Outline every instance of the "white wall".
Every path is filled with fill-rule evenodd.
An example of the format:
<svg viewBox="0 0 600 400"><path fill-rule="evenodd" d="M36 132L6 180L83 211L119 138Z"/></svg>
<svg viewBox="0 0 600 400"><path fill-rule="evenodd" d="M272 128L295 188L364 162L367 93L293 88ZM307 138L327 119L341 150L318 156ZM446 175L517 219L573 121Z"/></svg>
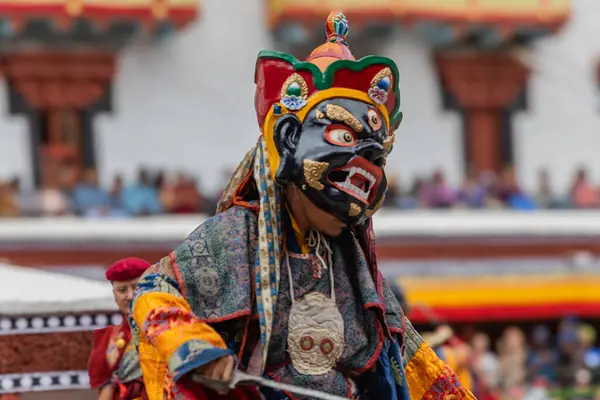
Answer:
<svg viewBox="0 0 600 400"><path fill-rule="evenodd" d="M559 35L543 40L536 45L533 55L534 68L529 86L530 108L528 112L518 115L514 122L515 156L520 178L525 187L536 188L537 171L541 168L548 168L551 174L555 191L566 190L575 169L580 165L588 166L593 178L600 184L600 89L598 85L596 70L600 55L600 41L594 38L600 37L600 0L573 0L573 11L572 20Z"/></svg>
<svg viewBox="0 0 600 400"><path fill-rule="evenodd" d="M258 138L258 130L254 109L254 88L253 77L256 55L260 50L274 48L264 20L263 0L206 0L202 18L196 25L159 47L133 48L125 52L120 61L121 70L115 85L116 114L102 117L96 122L99 157L103 180L109 181L116 172L128 173L130 177L141 164L172 169L184 169L197 174L206 188L210 190L223 183L221 173L224 166L234 167ZM399 63L402 79L405 117L395 152L389 161L390 169L400 169L403 180L438 166L444 166L455 181L460 174L460 132L455 116L442 113L434 72L430 66L428 50L419 39L404 35L390 38L387 53Z"/></svg>
<svg viewBox="0 0 600 400"><path fill-rule="evenodd" d="M209 191L221 184L223 167L234 167L257 139L258 133L253 104L254 85L253 81L254 63L259 50L278 47L270 39L264 19L264 2L257 0L205 0L201 21L160 45L135 45L124 51L120 58L120 72L115 83L115 112L96 119L98 157L102 179L107 182L119 171L131 178L139 165L176 170L187 170L197 175ZM592 40L600 35L600 3L596 0L574 0L573 20L561 34L538 43L533 54L535 69L530 82L530 110L515 117L514 125L516 162L524 187L534 189L538 168L549 167L556 189L566 187L574 169L580 164L589 165L596 179L600 180L600 92L596 80L596 62L600 52L600 42ZM428 48L423 40L411 34L396 32L387 42L382 53L395 59L400 68L405 120L400 128L398 144L389 160L389 170L400 172L401 180L407 183L413 176L426 173L439 166L445 168L451 181L458 182L462 174L461 126L457 114L443 111ZM0 93L0 111L5 113L0 119L0 177L18 174L31 178L27 125L22 118L7 116L6 93ZM0 83L0 92L5 91L4 83Z"/></svg>
<svg viewBox="0 0 600 400"><path fill-rule="evenodd" d="M6 81L0 79L0 180L10 179L15 176L19 176L26 185L32 181L33 171L30 153L30 136L29 127L25 117L19 116L14 116L9 114L8 91Z"/></svg>
<svg viewBox="0 0 600 400"><path fill-rule="evenodd" d="M404 118L399 130L394 150L388 160L388 174L399 173L402 185L409 185L414 177L429 174L436 168L443 168L449 181L455 184L460 183L463 172L462 136L463 132L460 117L457 113L443 110L442 101L435 69L432 62L431 52L425 40L413 34L396 32L391 38L383 55L390 57L397 63L400 73L400 85Z"/></svg>
<svg viewBox="0 0 600 400"><path fill-rule="evenodd" d="M158 47L134 48L125 52L120 61L120 74L115 83L115 114L103 117L96 123L100 165L102 169L102 179L108 180L117 172L133 174L135 168L141 164L172 169L182 169L198 174L204 186L212 189L221 182L221 171L225 166L236 167L244 155L258 139L259 133L254 110L254 68L257 54L260 50L271 47L263 19L262 1L236 0L205 0L201 21Z"/></svg>

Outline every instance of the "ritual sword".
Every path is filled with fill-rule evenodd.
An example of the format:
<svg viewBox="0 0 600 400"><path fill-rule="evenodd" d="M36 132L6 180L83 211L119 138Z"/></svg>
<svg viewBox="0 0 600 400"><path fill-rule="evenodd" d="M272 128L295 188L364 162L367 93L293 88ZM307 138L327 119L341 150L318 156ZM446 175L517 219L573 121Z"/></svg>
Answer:
<svg viewBox="0 0 600 400"><path fill-rule="evenodd" d="M347 400L347 398L329 394L321 391L304 388L289 384L281 383L245 373L238 370L235 370L230 381L225 381L217 380L198 375L193 375L192 379L196 382L213 390L218 391L227 391L233 389L239 385L249 385L261 387L266 387L277 390L284 391L297 395L324 400Z"/></svg>

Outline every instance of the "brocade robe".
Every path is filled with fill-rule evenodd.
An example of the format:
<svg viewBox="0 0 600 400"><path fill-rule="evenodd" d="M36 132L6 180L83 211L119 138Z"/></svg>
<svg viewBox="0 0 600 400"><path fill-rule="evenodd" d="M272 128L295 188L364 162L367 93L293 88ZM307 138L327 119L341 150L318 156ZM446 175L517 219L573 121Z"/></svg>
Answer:
<svg viewBox="0 0 600 400"><path fill-rule="evenodd" d="M256 365L260 365L260 330L255 301L255 278L253 273L258 247L258 225L253 209L235 206L208 220L193 232L182 245L145 273L138 286L132 308L132 335L139 340L140 359L149 400L206 398L208 392L192 384L188 374L208 362L227 355L236 356L239 369L256 373ZM336 302L345 323L345 348L337 365L328 374L317 376L301 375L292 367L287 350L287 323L291 302L287 271L282 261L279 294L264 376L274 380L325 391L347 398L376 399L474 399L473 395L462 387L457 377L435 354L416 332L403 314L391 290L378 271L372 271L354 234L349 231L331 240ZM319 270L314 254L296 254L287 243L296 300L311 291L330 292L329 275ZM268 399L297 399L290 394L261 388L262 395ZM250 399L254 394L244 393Z"/></svg>

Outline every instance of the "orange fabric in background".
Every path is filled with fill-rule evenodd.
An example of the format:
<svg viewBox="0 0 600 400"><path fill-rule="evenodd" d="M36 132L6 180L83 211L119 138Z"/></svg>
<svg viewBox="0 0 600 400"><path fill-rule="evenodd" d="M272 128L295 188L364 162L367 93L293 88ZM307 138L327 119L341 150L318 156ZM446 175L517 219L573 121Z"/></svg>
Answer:
<svg viewBox="0 0 600 400"><path fill-rule="evenodd" d="M600 276L590 274L570 275L455 277L413 278L398 277L397 281L404 289L408 302L415 309L411 318L414 322L428 322L426 309L430 309L438 316L446 321L467 322L513 319L559 318L567 313L590 317L600 316Z"/></svg>

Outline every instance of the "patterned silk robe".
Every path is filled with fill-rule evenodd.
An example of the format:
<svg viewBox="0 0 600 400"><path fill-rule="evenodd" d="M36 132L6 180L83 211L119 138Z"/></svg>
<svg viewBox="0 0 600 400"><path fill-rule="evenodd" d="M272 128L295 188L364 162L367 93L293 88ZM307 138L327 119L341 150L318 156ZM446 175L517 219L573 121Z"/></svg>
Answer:
<svg viewBox="0 0 600 400"><path fill-rule="evenodd" d="M113 386L113 400L146 400L139 357L135 344L131 339L131 331L128 323L124 321L121 325L114 325L94 331L92 352L88 364L88 369L90 384L93 389L100 389L108 385Z"/></svg>
<svg viewBox="0 0 600 400"><path fill-rule="evenodd" d="M187 240L173 252L147 271L140 281L132 307L132 331L134 339L139 341L140 360L149 400L215 398L215 394L194 385L189 377L195 369L218 358L229 355L236 356L240 370L261 374L261 330L256 311L254 266L257 255L259 222L252 208L234 206L210 219L193 232ZM333 240L336 290L336 301L345 319L345 353L337 366L325 376L298 375L291 366L286 348L285 335L289 301L287 279L281 279L280 292L272 339L263 375L267 378L330 392L349 398L388 400L396 399L457 400L474 398L452 371L419 336L401 310L392 292L377 270L371 269L358 240L350 231ZM312 255L292 255L298 290L320 290L329 284L311 278L312 274L300 272L310 269ZM261 389L264 398L278 400L298 398L290 394ZM256 393L238 392L230 394L230 398L257 398Z"/></svg>

